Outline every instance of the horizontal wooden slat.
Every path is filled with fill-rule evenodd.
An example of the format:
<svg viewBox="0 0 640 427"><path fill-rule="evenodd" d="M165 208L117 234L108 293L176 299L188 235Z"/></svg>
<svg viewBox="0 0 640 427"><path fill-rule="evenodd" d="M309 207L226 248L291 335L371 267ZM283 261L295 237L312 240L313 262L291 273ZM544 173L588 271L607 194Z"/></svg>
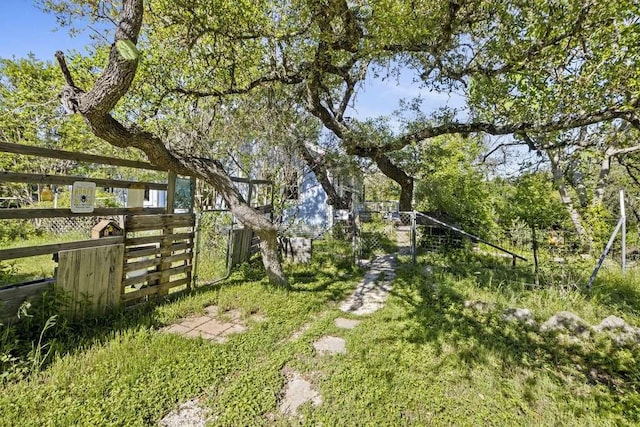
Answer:
<svg viewBox="0 0 640 427"><path fill-rule="evenodd" d="M63 250L68 250L104 246L123 243L125 239L121 236L116 236L114 237L107 237L99 239L86 240L36 246L0 250L0 261L4 260L21 258L56 253Z"/></svg>
<svg viewBox="0 0 640 427"><path fill-rule="evenodd" d="M132 259L161 253L160 252L160 247L156 246L151 247L147 246L143 246L141 247L130 247L125 249L125 259ZM193 248L193 242L182 242L180 243L174 243L171 247L172 252L191 249Z"/></svg>
<svg viewBox="0 0 640 427"><path fill-rule="evenodd" d="M89 213L72 213L70 209L27 209L29 208L19 209L11 208L9 209L0 209L0 220L7 219L22 219L45 218L64 217L97 216L105 216L126 215L134 213L146 215L162 214L166 212L166 208L95 208L93 212Z"/></svg>
<svg viewBox="0 0 640 427"><path fill-rule="evenodd" d="M157 266L163 263L170 263L192 259L193 254L190 252L186 252L184 253L178 254L162 258L156 258L148 260L128 263L127 262L124 266L123 272L125 273L152 267Z"/></svg>
<svg viewBox="0 0 640 427"><path fill-rule="evenodd" d="M86 177L40 174L16 173L5 171L0 171L0 182L29 183L54 184L59 185L72 185L75 181L88 182L94 182L99 187L105 187L141 189L167 190L167 183L158 183L135 181L90 178Z"/></svg>
<svg viewBox="0 0 640 427"><path fill-rule="evenodd" d="M195 215L191 214L165 214L161 215L147 216L132 215L125 217L125 231L130 232L141 231L158 229L166 227L176 228L181 227L193 227L195 224Z"/></svg>
<svg viewBox="0 0 640 427"><path fill-rule="evenodd" d="M160 253L160 247L156 245L146 245L148 246L132 247L125 248L125 259L130 259L154 255Z"/></svg>
<svg viewBox="0 0 640 427"><path fill-rule="evenodd" d="M125 238L125 244L127 247L140 245L152 243L160 243L168 241L172 241L189 239L193 239L195 233L191 232L192 233L184 233L165 235L143 236L145 237Z"/></svg>
<svg viewBox="0 0 640 427"><path fill-rule="evenodd" d="M184 285L190 283L191 279L187 277L170 282L166 283L162 285L152 286L146 287L139 290L134 291L125 293L121 295L121 300L124 302L131 302L144 297L152 295L165 290Z"/></svg>
<svg viewBox="0 0 640 427"><path fill-rule="evenodd" d="M160 171L167 171L163 167L152 165L151 163L122 159L108 157L54 149L50 149L26 145L9 143L0 143L0 152L28 155L33 155L43 157L83 162L103 164L108 165Z"/></svg>
<svg viewBox="0 0 640 427"><path fill-rule="evenodd" d="M173 275L175 275L187 272L191 270L191 265L184 265L161 271L155 272L151 272L147 274L139 276L128 278L123 281L122 286L124 287L136 284L138 283L168 278Z"/></svg>

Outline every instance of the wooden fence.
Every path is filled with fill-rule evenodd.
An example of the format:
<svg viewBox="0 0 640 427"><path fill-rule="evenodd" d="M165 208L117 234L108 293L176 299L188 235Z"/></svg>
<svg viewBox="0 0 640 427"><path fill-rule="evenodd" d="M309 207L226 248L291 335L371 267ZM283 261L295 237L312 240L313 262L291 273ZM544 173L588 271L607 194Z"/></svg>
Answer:
<svg viewBox="0 0 640 427"><path fill-rule="evenodd" d="M53 284L69 293L75 301L89 302L95 310L102 311L110 306L122 304L131 305L155 296L162 296L177 287L190 288L192 280L192 268L197 253L195 246L196 221L193 212L195 180L191 177L191 209L186 213L174 213L177 175L149 163L67 151L0 142L0 153L68 160L96 165L133 168L166 173L166 182L153 182L73 176L0 171L0 185L7 183L35 184L39 186L72 185L76 182L90 182L99 187L166 191L166 207L96 207L90 212L75 213L69 208L48 208L24 206L14 203L0 209L0 220L93 217L121 217L124 235L18 248L0 249L0 261L51 254L58 262L57 277L26 283L16 284L0 288L0 320L12 317L23 300L34 297ZM250 204L266 215L272 215L273 189L271 181L232 177L233 181ZM250 229L240 229L233 232L229 267L242 263L259 251L259 240ZM200 199L203 210L228 210L225 206L214 205L219 196L214 193Z"/></svg>
<svg viewBox="0 0 640 427"><path fill-rule="evenodd" d="M191 284L194 238L195 214L166 214L153 216L127 216L125 222L125 240L124 265L120 298L124 303L129 304L140 301L151 295L166 295L171 288L186 285L189 289Z"/></svg>
<svg viewBox="0 0 640 427"><path fill-rule="evenodd" d="M71 185L76 182L93 182L99 187L166 191L166 205L157 207L98 207L89 212L75 213L69 208L34 208L13 203L11 208L0 208L0 220L21 219L96 217L124 217L126 235L9 249L0 249L0 261L48 254L55 255L59 264L56 277L27 283L17 284L0 288L1 320L14 316L17 308L24 300L36 296L53 283L73 296L75 300L88 299L97 310L123 302L134 303L154 294L166 294L170 288L190 284L194 222L193 214L173 215L177 175L149 163L89 154L8 143L0 143L0 153L68 160L95 165L131 168L164 172L166 182L155 182L97 178L86 176L76 176L21 173L0 170L0 184L13 183L47 185ZM139 277L132 273L143 271Z"/></svg>

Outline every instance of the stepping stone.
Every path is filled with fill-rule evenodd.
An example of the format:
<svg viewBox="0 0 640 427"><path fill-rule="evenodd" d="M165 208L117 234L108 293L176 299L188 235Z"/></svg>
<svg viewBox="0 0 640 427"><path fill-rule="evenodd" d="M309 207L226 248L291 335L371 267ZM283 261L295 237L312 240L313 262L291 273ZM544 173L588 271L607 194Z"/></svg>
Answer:
<svg viewBox="0 0 640 427"><path fill-rule="evenodd" d="M227 336L233 334L241 333L246 331L248 329L242 325L238 324L235 324L220 334L223 336Z"/></svg>
<svg viewBox="0 0 640 427"><path fill-rule="evenodd" d="M315 391L310 383L302 378L298 373L294 372L285 387L284 397L279 407L281 413L285 415L292 416L297 415L297 411L300 406L307 402L311 402L315 406L322 404L322 396L316 391Z"/></svg>
<svg viewBox="0 0 640 427"><path fill-rule="evenodd" d="M343 318L336 318L334 321L335 326L342 329L352 329L356 327L356 326L362 321Z"/></svg>
<svg viewBox="0 0 640 427"><path fill-rule="evenodd" d="M201 325L211 320L211 317L207 316L198 316L200 317L189 318L184 320L179 323L180 325L189 329L192 329Z"/></svg>
<svg viewBox="0 0 640 427"><path fill-rule="evenodd" d="M210 418L210 413L208 409L199 405L198 399L192 399L181 404L178 408L173 410L160 420L159 426L164 427L182 427L186 426L199 427L205 427Z"/></svg>
<svg viewBox="0 0 640 427"><path fill-rule="evenodd" d="M300 329L296 331L290 336L289 341L291 342L296 340L302 336L307 330L309 330L312 325L311 323L308 323L303 325Z"/></svg>
<svg viewBox="0 0 640 427"><path fill-rule="evenodd" d="M242 314L240 310L234 309L219 314L222 314L220 315L230 318L232 321L237 322L241 320Z"/></svg>
<svg viewBox="0 0 640 427"><path fill-rule="evenodd" d="M321 338L317 341L313 343L315 349L320 355L327 354L346 354L346 341L342 338L330 336L326 336Z"/></svg>
<svg viewBox="0 0 640 427"><path fill-rule="evenodd" d="M342 311L358 315L370 314L384 306L384 302L391 288L391 283L395 278L395 273L396 261L393 255L385 255L377 258L371 263L371 267L350 298L343 302L340 308Z"/></svg>
<svg viewBox="0 0 640 427"><path fill-rule="evenodd" d="M186 327L179 324L173 324L173 325L163 328L162 331L168 333L176 334L180 335L189 332L190 329Z"/></svg>
<svg viewBox="0 0 640 427"><path fill-rule="evenodd" d="M207 333L211 335L217 335L221 334L235 325L231 323L222 322L215 319L210 319L210 321L201 325L197 327L197 330Z"/></svg>

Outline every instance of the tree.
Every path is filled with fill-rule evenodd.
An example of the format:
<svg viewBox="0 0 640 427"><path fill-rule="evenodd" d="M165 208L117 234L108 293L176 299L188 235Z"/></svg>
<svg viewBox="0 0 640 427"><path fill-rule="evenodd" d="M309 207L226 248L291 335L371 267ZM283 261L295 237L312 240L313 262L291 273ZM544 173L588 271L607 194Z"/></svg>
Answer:
<svg viewBox="0 0 640 427"><path fill-rule="evenodd" d="M464 229L482 237L489 237L496 226L491 186L477 161L482 148L482 143L475 138L466 138L454 135L435 138L423 146L420 152L421 166L417 174L420 178L416 190L416 203L418 209L441 214L448 220L456 223Z"/></svg>
<svg viewBox="0 0 640 427"><path fill-rule="evenodd" d="M122 146L125 137L147 152L152 161L196 171L224 189L239 215L267 238L275 232L269 225L258 221L226 185L223 168L204 165L202 161L178 152L161 139L141 130L118 125L104 115L112 111L118 100L138 100L135 107L119 115L120 121L169 115L174 109L197 100L244 95L260 88L284 85L290 87L290 102L314 115L340 142L340 150L348 155L368 158L401 187L401 209L411 210L414 177L395 161L400 151L440 135L482 133L501 135L528 133L535 135L618 119L638 127L637 108L640 101L635 63L639 35L633 29L639 6L630 0L589 2L573 0L564 2L454 1L407 2L398 0L254 1L250 2L149 0L140 47L145 55L139 71L144 78L131 85L139 62L114 56L117 50L112 48L108 65L89 93L67 92L70 107L86 116L96 133ZM415 85L425 91L460 91L475 107L466 116L447 110L430 117L418 115L400 129L381 128L370 122L349 118L350 111L367 76L393 78L408 69L417 77ZM124 1L125 18L116 30L116 44L135 57L135 49L126 46L126 40L136 43L142 22L142 2ZM77 0L65 2L51 1L56 12L80 11L91 16L113 18L116 3Z"/></svg>
<svg viewBox="0 0 640 427"><path fill-rule="evenodd" d="M56 56L66 81L62 94L63 105L71 112L81 114L95 135L120 148L134 147L142 150L153 164L165 167L179 174L195 176L211 184L225 200L233 213L246 225L252 228L261 240L260 244L263 263L270 281L275 283L286 284L286 278L282 271L277 248L277 229L261 214L248 206L241 194L236 188L220 162L177 151L160 138L136 126L128 126L115 119L111 112L130 87L135 76L139 61L139 53L135 47L142 23L143 13L143 2L139 0L125 0L122 6L121 14L106 67L91 89L85 91L75 85L74 80L62 53L58 52Z"/></svg>
<svg viewBox="0 0 640 427"><path fill-rule="evenodd" d="M511 204L513 211L513 215L527 224L531 231L532 241L532 247L534 258L534 283L537 287L539 283L538 243L536 231L542 228L551 226L557 223L560 219L561 207L550 181L548 177L540 173L529 173L521 176L516 183L516 191L512 197Z"/></svg>

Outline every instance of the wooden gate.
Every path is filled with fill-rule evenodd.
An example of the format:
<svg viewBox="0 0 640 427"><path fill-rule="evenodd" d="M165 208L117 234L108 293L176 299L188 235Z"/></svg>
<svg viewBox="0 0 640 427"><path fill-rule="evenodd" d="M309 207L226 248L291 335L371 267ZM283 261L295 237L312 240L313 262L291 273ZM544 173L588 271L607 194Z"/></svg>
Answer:
<svg viewBox="0 0 640 427"><path fill-rule="evenodd" d="M192 274L193 246L195 219L195 214L132 215L125 218L125 247L123 276L120 300L126 304L131 304L142 300L151 295L161 296L166 295L171 288L185 285L190 289Z"/></svg>

